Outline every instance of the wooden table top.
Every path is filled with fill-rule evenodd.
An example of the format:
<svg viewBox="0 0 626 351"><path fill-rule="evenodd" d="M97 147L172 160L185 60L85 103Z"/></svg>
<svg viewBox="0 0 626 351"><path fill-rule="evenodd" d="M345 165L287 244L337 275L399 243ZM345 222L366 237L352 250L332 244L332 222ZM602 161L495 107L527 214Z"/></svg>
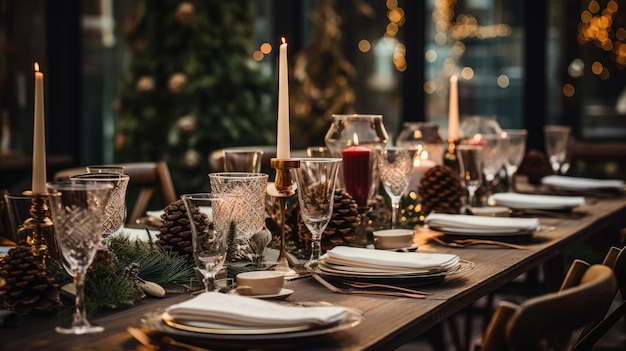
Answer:
<svg viewBox="0 0 626 351"><path fill-rule="evenodd" d="M332 293L310 277L286 282L285 287L295 291L286 301L301 302L305 301L324 302L360 309L364 312L364 320L354 328L312 338L285 341L226 343L222 345L204 339L197 343L211 350L226 348L263 350L268 349L328 350L391 350L413 339L445 319L526 272L557 257L571 245L584 239L626 226L626 198L591 200L585 207L587 214L579 219L541 219L541 226L549 228L535 234L527 250L482 247L452 248L431 244L421 245L419 250L423 252L442 252L458 254L462 259L473 262L475 266L472 270L447 277L443 282L418 288L433 293L424 299L417 299L377 296L347 295ZM34 316L26 316L17 328L0 328L0 350L138 350L139 344L126 331L126 327L138 325L139 318L146 313L189 298L189 294L179 294L161 299L147 298L134 307L102 316L93 320L96 324L103 325L106 329L104 333L84 336L68 336L56 334L52 329L60 321Z"/></svg>

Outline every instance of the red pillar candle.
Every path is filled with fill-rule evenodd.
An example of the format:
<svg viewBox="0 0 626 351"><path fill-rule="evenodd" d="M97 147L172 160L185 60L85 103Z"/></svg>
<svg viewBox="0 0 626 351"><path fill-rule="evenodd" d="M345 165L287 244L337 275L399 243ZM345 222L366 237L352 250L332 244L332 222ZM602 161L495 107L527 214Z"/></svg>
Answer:
<svg viewBox="0 0 626 351"><path fill-rule="evenodd" d="M342 150L343 165L344 179L346 190L355 200L359 207L366 207L368 202L370 186L371 186L371 177L370 162L371 152L368 148L357 146L352 146Z"/></svg>

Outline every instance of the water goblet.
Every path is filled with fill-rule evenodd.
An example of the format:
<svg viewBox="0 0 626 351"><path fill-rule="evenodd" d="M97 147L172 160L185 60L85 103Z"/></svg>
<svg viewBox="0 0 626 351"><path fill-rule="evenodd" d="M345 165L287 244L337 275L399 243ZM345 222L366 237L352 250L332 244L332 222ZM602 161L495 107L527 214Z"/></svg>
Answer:
<svg viewBox="0 0 626 351"><path fill-rule="evenodd" d="M391 228L394 229L398 225L400 214L400 200L408 188L413 170L415 158L418 154L419 149L414 147L390 146L385 147L376 147L376 154L377 161L380 171L380 178L384 188L391 201L392 219Z"/></svg>
<svg viewBox="0 0 626 351"><path fill-rule="evenodd" d="M206 292L216 291L215 278L216 274L222 269L227 255L229 229L233 219L232 207L233 203L230 197L211 193L194 193L181 195L189 220L192 233L192 240L193 256L197 271L201 273Z"/></svg>
<svg viewBox="0 0 626 351"><path fill-rule="evenodd" d="M75 309L71 325L68 329L60 326L54 329L59 333L76 335L101 332L105 329L100 326L94 326L87 320L84 298L84 287L87 270L94 258L102 236L102 229L106 204L113 188L112 184L102 183L88 183L52 182L47 184L51 214L55 229L55 236L65 262L72 271L76 290L75 299Z"/></svg>
<svg viewBox="0 0 626 351"><path fill-rule="evenodd" d="M237 172L258 173L261 171L263 150L255 149L223 149L224 169L225 172Z"/></svg>
<svg viewBox="0 0 626 351"><path fill-rule="evenodd" d="M471 207L475 202L475 193L481 184L483 175L482 156L482 146L478 145L463 144L457 145L456 149L457 157L459 162L460 176L468 192L468 196L466 206Z"/></svg>
<svg viewBox="0 0 626 351"><path fill-rule="evenodd" d="M307 228L312 233L311 254L309 261L305 265L306 268L313 268L318 265L321 254L321 237L331 218L333 210L335 186L339 167L342 161L340 158L301 158L300 161L300 167L290 170L297 184L297 191L300 210L300 215Z"/></svg>
<svg viewBox="0 0 626 351"><path fill-rule="evenodd" d="M84 173L69 177L71 181L79 183L95 183L111 184L113 189L106 205L104 222L103 227L102 246L107 246L110 236L122 230L126 217L126 191L130 178L128 175L115 173Z"/></svg>
<svg viewBox="0 0 626 351"><path fill-rule="evenodd" d="M233 172L209 173L210 186L213 193L220 195L228 195L237 197L237 206L233 208L233 213L235 221L236 238L248 238L262 230L265 224L265 207L269 174L261 173Z"/></svg>
<svg viewBox="0 0 626 351"><path fill-rule="evenodd" d="M120 165L119 166L115 165L91 165L86 167L87 171L87 173L105 173L124 174L125 170L125 167Z"/></svg>
<svg viewBox="0 0 626 351"><path fill-rule="evenodd" d="M544 138L546 153L553 170L554 174L566 173L569 167L567 163L568 155L568 146L571 132L571 128L569 126L555 125L546 125L544 128Z"/></svg>
<svg viewBox="0 0 626 351"><path fill-rule="evenodd" d="M507 174L509 191L512 192L515 190L514 183L514 176L525 155L527 136L527 130L523 129L505 129L504 131L506 155L505 162L505 166Z"/></svg>
<svg viewBox="0 0 626 351"><path fill-rule="evenodd" d="M505 138L499 133L497 134L479 134L475 135L473 140L482 146L482 164L487 196L492 192L492 183L497 175L503 167L505 163L505 159L506 155L505 151Z"/></svg>

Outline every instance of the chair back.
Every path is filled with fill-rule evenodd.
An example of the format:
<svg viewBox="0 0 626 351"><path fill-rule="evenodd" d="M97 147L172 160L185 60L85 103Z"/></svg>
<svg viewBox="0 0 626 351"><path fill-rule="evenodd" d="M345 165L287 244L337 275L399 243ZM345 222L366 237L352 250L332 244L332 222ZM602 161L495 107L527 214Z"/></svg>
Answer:
<svg viewBox="0 0 626 351"><path fill-rule="evenodd" d="M124 173L130 176L128 193L136 191L137 195L132 209L125 223L131 224L135 224L139 218L144 217L150 203L156 190L160 188L164 201L161 205L162 209L178 199L169 170L167 163L163 161L158 162L148 162L126 163L112 164L108 166L122 166L125 168ZM86 166L69 169L60 171L56 173L54 179L59 180L68 179L73 175L87 172Z"/></svg>
<svg viewBox="0 0 626 351"><path fill-rule="evenodd" d="M586 325L594 322L603 318L617 291L617 282L612 269L604 265L598 264L589 266L584 261L576 260L572 265L564 282L564 288L560 291L546 294L530 299L519 305L504 301L500 303L494 313L485 333L482 344L481 351L506 350L568 350L572 348L573 333Z"/></svg>

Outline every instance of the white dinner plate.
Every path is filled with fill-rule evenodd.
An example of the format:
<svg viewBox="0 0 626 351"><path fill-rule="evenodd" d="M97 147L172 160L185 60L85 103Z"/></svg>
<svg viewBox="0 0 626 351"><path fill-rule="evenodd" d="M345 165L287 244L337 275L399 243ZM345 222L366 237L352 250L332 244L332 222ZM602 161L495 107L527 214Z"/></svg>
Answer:
<svg viewBox="0 0 626 351"><path fill-rule="evenodd" d="M567 176L552 175L542 178L542 184L565 190L582 191L606 190L623 191L624 189L624 183L622 180L612 179L598 179Z"/></svg>
<svg viewBox="0 0 626 351"><path fill-rule="evenodd" d="M500 206L505 206L512 209L526 209L549 210L570 210L574 208L585 204L585 199L581 196L567 196L545 195L511 193L497 193L490 196L488 200L488 204L494 204Z"/></svg>
<svg viewBox="0 0 626 351"><path fill-rule="evenodd" d="M428 228L432 230L441 232L445 234L460 235L500 236L521 236L530 235L534 233L534 229L501 228L492 229L478 228L452 228L435 226L429 225Z"/></svg>

